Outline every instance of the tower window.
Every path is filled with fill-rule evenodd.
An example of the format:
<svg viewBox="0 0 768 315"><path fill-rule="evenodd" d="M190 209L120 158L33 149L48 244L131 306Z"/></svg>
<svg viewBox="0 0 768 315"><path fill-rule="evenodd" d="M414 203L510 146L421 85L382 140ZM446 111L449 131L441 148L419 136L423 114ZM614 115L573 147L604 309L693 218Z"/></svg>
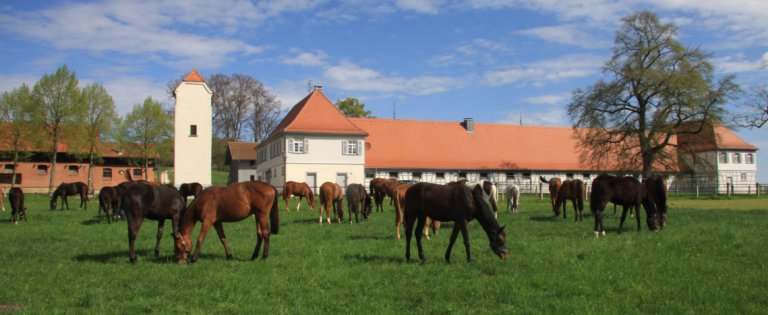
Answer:
<svg viewBox="0 0 768 315"><path fill-rule="evenodd" d="M195 125L190 125L190 136L196 137L197 135L197 126Z"/></svg>

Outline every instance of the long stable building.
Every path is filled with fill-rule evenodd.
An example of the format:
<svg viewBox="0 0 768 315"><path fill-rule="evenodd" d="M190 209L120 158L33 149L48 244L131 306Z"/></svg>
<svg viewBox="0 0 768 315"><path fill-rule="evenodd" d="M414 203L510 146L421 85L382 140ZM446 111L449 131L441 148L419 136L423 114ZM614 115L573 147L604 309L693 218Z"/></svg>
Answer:
<svg viewBox="0 0 768 315"><path fill-rule="evenodd" d="M512 182L527 192L538 192L541 188L539 176L591 181L598 173L638 173L639 169L618 170L612 167L597 167L585 161L579 150L579 142L572 127L526 126L507 124L477 123L468 118L462 121L450 122L345 117L318 88L293 107L269 137L257 146L256 177L281 188L285 181L307 182L311 187L318 187L325 181L336 182L343 187L350 183L367 183L374 177L440 183L445 183L463 178L470 180L490 180L502 186ZM725 192L726 188L745 193L755 191L757 164L756 147L744 141L729 129L721 126L715 126L704 130L695 140L697 144L688 154L673 153L679 162L660 168L660 172L669 175L671 189L677 189ZM679 144L694 140L681 138Z"/></svg>

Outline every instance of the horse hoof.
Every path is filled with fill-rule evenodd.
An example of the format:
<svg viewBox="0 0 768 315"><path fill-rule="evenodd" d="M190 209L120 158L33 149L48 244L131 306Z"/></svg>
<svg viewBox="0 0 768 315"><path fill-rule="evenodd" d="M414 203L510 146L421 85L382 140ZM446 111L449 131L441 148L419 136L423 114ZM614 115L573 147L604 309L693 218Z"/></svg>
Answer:
<svg viewBox="0 0 768 315"><path fill-rule="evenodd" d="M604 231L602 231L602 236L605 237L606 236L606 232Z"/></svg>
<svg viewBox="0 0 768 315"><path fill-rule="evenodd" d="M596 238L600 239L599 238L599 232L595 231L594 233Z"/></svg>

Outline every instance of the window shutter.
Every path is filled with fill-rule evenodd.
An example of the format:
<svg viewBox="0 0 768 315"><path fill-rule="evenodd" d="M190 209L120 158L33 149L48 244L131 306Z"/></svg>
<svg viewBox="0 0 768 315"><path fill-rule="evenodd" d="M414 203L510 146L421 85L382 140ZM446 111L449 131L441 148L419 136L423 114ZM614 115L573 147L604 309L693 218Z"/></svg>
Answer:
<svg viewBox="0 0 768 315"><path fill-rule="evenodd" d="M357 155L362 155L364 148L364 141L360 140L358 140L357 143Z"/></svg>
<svg viewBox="0 0 768 315"><path fill-rule="evenodd" d="M309 143L308 138L305 138L304 141L304 152L302 153L309 153Z"/></svg>
<svg viewBox="0 0 768 315"><path fill-rule="evenodd" d="M290 138L288 138L288 148L289 146L288 152L295 153L294 150L294 139Z"/></svg>
<svg viewBox="0 0 768 315"><path fill-rule="evenodd" d="M342 155L347 155L346 146L347 148L347 142L346 140L342 140L341 142L342 146L341 145L342 151Z"/></svg>

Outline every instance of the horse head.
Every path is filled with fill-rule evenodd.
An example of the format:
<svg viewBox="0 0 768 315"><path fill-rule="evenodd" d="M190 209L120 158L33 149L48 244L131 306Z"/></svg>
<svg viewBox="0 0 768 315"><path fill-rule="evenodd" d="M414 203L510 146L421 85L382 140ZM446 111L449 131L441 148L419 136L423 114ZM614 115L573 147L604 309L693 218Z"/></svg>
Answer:
<svg viewBox="0 0 768 315"><path fill-rule="evenodd" d="M368 218L370 215L372 211L372 199L370 195L369 194L365 194L364 201L363 210L362 210L364 219L365 218Z"/></svg>
<svg viewBox="0 0 768 315"><path fill-rule="evenodd" d="M172 234L174 240L174 252L177 259L177 263L180 264L187 260L191 252L191 248L189 240L185 240L183 236L178 232Z"/></svg>
<svg viewBox="0 0 768 315"><path fill-rule="evenodd" d="M501 226L496 233L495 237L491 239L490 243L490 247L494 253L498 256L503 260L506 260L508 257L508 251L506 247L506 236L504 230L505 226Z"/></svg>
<svg viewBox="0 0 768 315"><path fill-rule="evenodd" d="M57 202L58 196L57 192L54 192L54 193L51 198L50 205L50 210L55 210L57 206Z"/></svg>

